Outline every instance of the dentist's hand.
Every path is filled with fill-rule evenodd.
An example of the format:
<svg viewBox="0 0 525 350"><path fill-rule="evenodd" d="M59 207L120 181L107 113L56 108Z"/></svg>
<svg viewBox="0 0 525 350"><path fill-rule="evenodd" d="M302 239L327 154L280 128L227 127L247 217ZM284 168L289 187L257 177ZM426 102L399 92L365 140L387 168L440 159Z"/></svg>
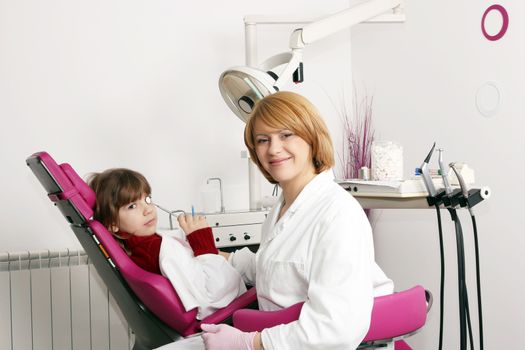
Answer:
<svg viewBox="0 0 525 350"><path fill-rule="evenodd" d="M252 333L243 332L233 327L223 324L216 325L214 324L201 324L201 329L205 332L201 335L207 350L254 350L253 340L257 332L250 332Z"/></svg>
<svg viewBox="0 0 525 350"><path fill-rule="evenodd" d="M206 220L206 217L201 215L196 215L194 216L190 214L182 214L177 217L177 219L181 228L185 233L187 235L191 234L191 233L200 229L205 228L209 226Z"/></svg>

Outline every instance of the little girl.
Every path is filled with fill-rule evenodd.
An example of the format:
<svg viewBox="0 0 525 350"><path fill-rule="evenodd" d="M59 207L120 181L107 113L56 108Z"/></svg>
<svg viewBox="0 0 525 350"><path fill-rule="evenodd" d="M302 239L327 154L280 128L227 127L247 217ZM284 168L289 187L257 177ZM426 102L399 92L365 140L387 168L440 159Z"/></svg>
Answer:
<svg viewBox="0 0 525 350"><path fill-rule="evenodd" d="M94 219L99 221L110 231L123 247L134 262L143 269L153 273L162 274L170 280L187 311L198 307L197 319L202 319L218 309L226 306L239 295L245 292L246 288L239 273L221 256L215 246L212 231L203 216L179 215L178 222L182 230L162 232L157 230L157 214L155 205L151 202L151 188L144 176L133 170L119 168L93 174L87 182L96 194L96 203Z"/></svg>

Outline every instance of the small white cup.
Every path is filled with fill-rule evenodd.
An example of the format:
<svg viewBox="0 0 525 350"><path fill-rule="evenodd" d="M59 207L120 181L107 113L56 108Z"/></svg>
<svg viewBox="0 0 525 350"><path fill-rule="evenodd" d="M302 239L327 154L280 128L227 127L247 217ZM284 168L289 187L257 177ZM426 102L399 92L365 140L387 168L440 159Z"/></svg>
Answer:
<svg viewBox="0 0 525 350"><path fill-rule="evenodd" d="M203 185L200 192L201 194L201 198L203 206L203 213L213 213L220 212L220 191L218 187L211 185Z"/></svg>

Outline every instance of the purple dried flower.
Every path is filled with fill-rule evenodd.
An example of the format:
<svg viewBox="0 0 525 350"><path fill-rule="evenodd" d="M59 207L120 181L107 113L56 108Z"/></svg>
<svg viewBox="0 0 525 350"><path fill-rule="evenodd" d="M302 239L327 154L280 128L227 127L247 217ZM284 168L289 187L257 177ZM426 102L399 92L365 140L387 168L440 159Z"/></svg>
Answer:
<svg viewBox="0 0 525 350"><path fill-rule="evenodd" d="M355 92L353 103L354 114L349 113L345 105L341 111L344 127L344 138L342 158L343 172L343 177L347 179L353 179L358 178L360 168L365 166L370 168L371 164L371 146L374 139L374 131L372 125L372 112L373 98L366 95L358 102L357 92Z"/></svg>

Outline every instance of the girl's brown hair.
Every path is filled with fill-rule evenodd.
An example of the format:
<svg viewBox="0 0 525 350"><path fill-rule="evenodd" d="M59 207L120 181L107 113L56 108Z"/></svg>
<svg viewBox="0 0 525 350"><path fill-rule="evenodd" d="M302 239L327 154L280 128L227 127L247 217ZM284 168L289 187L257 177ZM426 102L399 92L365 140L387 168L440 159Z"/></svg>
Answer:
<svg viewBox="0 0 525 350"><path fill-rule="evenodd" d="M94 191L96 195L96 202L94 214L94 219L100 222L119 239L123 239L126 237L120 237L117 233L112 231L112 226L119 226L119 209L123 206L139 199L145 194L147 195L151 194L151 188L145 177L141 174L133 170L122 168L107 169L101 173L95 173L91 175L88 180L88 184Z"/></svg>
<svg viewBox="0 0 525 350"><path fill-rule="evenodd" d="M291 131L303 139L311 146L312 154L312 163L317 174L329 169L335 165L332 141L327 127L315 106L303 96L292 92L283 91L268 96L259 101L255 106L251 116L245 128L244 139L246 145L250 153L252 161L257 165L265 177L273 184L278 183L262 166L256 154L254 135L254 127L257 120L275 129L286 129Z"/></svg>

